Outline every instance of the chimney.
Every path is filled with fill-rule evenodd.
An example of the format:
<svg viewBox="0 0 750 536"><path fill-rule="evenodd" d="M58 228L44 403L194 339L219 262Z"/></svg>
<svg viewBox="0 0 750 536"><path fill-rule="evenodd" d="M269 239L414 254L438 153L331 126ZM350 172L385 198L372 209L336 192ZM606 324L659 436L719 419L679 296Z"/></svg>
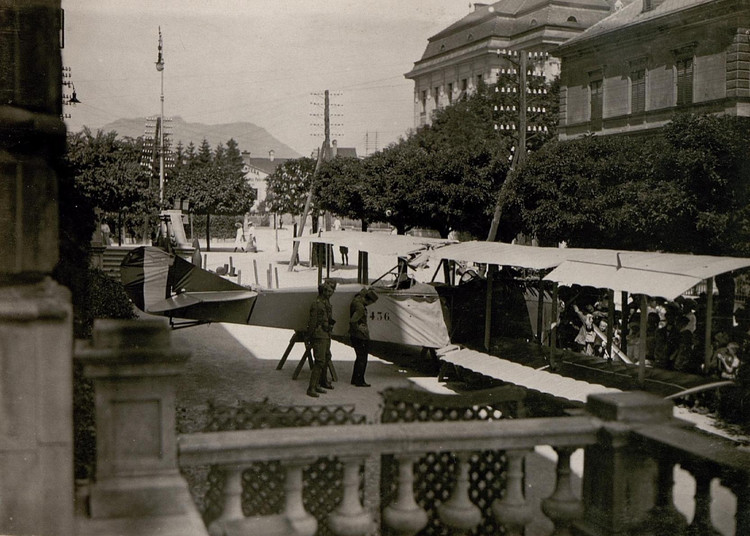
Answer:
<svg viewBox="0 0 750 536"><path fill-rule="evenodd" d="M269 149L269 158L271 162L273 162L275 158L275 152L272 148L270 151Z"/></svg>

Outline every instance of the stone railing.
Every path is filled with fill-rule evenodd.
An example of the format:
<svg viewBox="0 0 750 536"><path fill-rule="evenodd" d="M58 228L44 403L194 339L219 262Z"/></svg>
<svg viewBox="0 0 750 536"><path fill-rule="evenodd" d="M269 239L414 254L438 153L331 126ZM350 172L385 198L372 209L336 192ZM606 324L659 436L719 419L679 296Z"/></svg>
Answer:
<svg viewBox="0 0 750 536"><path fill-rule="evenodd" d="M205 534L206 528L195 523L196 513L176 468L215 465L225 470L223 513L207 527L210 535L288 534L313 536L319 528L316 519L305 510L303 469L319 457L336 457L343 465L342 500L326 519L327 530L335 535L416 534L427 524L427 515L414 498L415 461L426 452L450 452L456 461L450 498L438 506L439 520L450 534L468 534L483 521L481 510L472 502L469 490L469 465L473 452L492 450L505 452L504 493L492 504L491 513L508 534L522 534L531 520L540 516L525 496L525 482L536 476L525 472L524 458L537 446L551 446L558 452L554 492L541 502L541 510L554 524L554 534L605 535L634 534L714 534L708 506L711 500L709 484L716 477L737 496L736 534L750 534L749 497L750 454L716 438L705 436L672 418L672 403L641 392L589 396L585 414L567 417L489 421L389 424L287 428L174 435L174 381L186 354L170 349L167 327L159 322L105 322L97 324L92 344L78 348L78 355L95 384L97 413L97 474L90 493L88 515L78 521L79 534L121 533L106 528L122 517L148 518L151 527L180 524L182 534ZM283 510L271 516L246 516L242 510L243 471L255 462L278 461L285 473ZM362 505L363 463L384 454L393 455L398 465L395 500L378 511L368 511ZM695 512L691 525L674 509L672 471L676 463L696 477ZM571 484L570 454L584 448L583 494L578 499Z"/></svg>

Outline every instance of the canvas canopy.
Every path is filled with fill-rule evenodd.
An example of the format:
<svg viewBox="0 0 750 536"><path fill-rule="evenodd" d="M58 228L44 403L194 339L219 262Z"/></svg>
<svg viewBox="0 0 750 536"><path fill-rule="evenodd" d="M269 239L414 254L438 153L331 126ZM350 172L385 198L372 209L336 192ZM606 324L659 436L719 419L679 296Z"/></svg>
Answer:
<svg viewBox="0 0 750 536"><path fill-rule="evenodd" d="M426 249L453 243L456 241L438 238L420 237L405 235L394 235L387 233L376 232L340 231L329 231L316 235L294 237L294 241L304 242L323 243L338 246L342 246L360 251L364 251L372 254L404 256Z"/></svg>
<svg viewBox="0 0 750 536"><path fill-rule="evenodd" d="M750 267L750 258L706 256L683 254L620 251L609 251L597 259L570 259L562 263L543 279L566 285L575 284L628 292L673 300L703 280L724 273Z"/></svg>
<svg viewBox="0 0 750 536"><path fill-rule="evenodd" d="M624 251L598 249L535 247L493 242L480 242L474 241L448 245L432 250L427 254L432 258L510 266L540 270L553 269L544 279L568 286L575 284L648 295L672 300L705 279L724 273L750 267L750 258L728 257L652 252Z"/></svg>

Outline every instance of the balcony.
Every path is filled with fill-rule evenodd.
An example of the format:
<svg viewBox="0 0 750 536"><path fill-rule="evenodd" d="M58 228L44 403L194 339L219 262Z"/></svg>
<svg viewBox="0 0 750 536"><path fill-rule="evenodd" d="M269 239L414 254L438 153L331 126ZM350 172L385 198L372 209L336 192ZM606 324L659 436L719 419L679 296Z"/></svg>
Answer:
<svg viewBox="0 0 750 536"><path fill-rule="evenodd" d="M86 499L79 502L77 534L171 533L224 535L275 534L314 535L418 534L431 522L443 533L468 534L489 520L508 534L522 534L531 521L545 515L554 526L554 534L665 534L712 534L710 481L717 479L736 496L737 506L735 534L750 534L750 453L715 437L707 436L672 418L672 403L638 392L591 396L581 415L550 418L527 418L455 422L424 422L314 426L175 434L174 384L188 353L170 346L168 328L162 323L98 321L92 343L80 343L76 353L95 385L97 421L97 472ZM220 514L204 527L178 470L210 466L222 474ZM538 446L551 446L557 453L554 491L541 502L541 512L525 496L526 483L538 477L526 471L525 459ZM434 511L427 511L415 491L424 487L415 468L427 452L448 456L446 488ZM342 470L330 481L339 499L320 519L310 514L305 492L326 475L306 469L321 459L333 460ZM248 513L242 498L272 485L272 474L243 472L260 462L272 462L281 474L279 510L261 515ZM673 469L677 465L689 472L696 480L695 514L690 522L673 506ZM578 448L584 451L581 497L575 495L569 458ZM477 505L476 477L500 490L490 504ZM504 467L496 472L476 462L483 453L493 453Z"/></svg>

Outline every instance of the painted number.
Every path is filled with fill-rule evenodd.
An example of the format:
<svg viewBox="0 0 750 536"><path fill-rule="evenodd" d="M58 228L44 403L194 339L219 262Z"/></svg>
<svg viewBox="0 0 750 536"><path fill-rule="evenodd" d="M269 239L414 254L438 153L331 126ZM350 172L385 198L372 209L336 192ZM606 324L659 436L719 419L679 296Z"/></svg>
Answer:
<svg viewBox="0 0 750 536"><path fill-rule="evenodd" d="M385 312L380 311L376 312L371 312L370 315L370 320L375 321L388 321L390 320L390 316L388 312Z"/></svg>

